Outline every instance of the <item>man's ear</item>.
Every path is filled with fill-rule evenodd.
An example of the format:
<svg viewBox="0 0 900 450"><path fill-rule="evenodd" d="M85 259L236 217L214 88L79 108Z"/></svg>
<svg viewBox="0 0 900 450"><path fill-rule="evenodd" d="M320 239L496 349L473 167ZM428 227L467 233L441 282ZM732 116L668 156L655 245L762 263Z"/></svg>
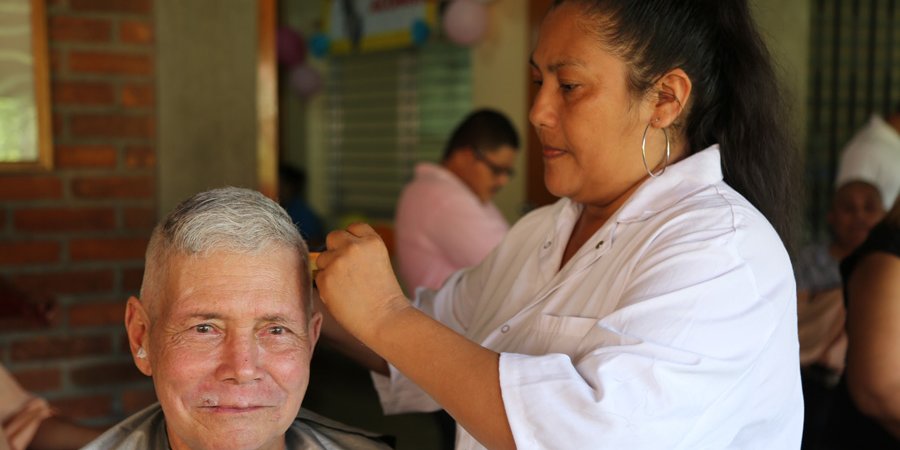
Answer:
<svg viewBox="0 0 900 450"><path fill-rule="evenodd" d="M652 125L659 128L666 128L672 125L684 112L692 91L692 82L686 73L681 68L676 68L669 71L658 80L655 85L655 89L657 96L651 121Z"/></svg>
<svg viewBox="0 0 900 450"><path fill-rule="evenodd" d="M323 314L318 311L314 311L309 320L307 334L308 334L310 351L310 358L312 357L313 351L320 336L323 320Z"/></svg>
<svg viewBox="0 0 900 450"><path fill-rule="evenodd" d="M152 376L152 371L150 361L150 352L148 334L150 324L147 312L143 305L136 297L132 296L127 301L125 316L125 324L129 342L130 349L136 366L142 373L148 376Z"/></svg>

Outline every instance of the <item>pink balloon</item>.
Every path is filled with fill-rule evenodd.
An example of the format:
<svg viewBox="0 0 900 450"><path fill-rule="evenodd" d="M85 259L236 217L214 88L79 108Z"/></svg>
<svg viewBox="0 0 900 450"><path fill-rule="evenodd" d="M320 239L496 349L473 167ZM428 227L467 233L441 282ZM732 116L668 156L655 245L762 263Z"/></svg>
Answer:
<svg viewBox="0 0 900 450"><path fill-rule="evenodd" d="M451 41L460 45L469 46L473 45L480 41L486 33L488 22L488 13L487 8L484 3L478 0L454 0L447 7L444 13L443 20L443 29L447 36Z"/></svg>
<svg viewBox="0 0 900 450"><path fill-rule="evenodd" d="M305 64L294 67L290 74L290 83L299 96L306 98L310 97L319 91L322 86L322 76L313 68Z"/></svg>
<svg viewBox="0 0 900 450"><path fill-rule="evenodd" d="M306 44L302 34L288 27L279 27L277 31L277 56L279 65L286 67L292 67L303 63L306 56Z"/></svg>

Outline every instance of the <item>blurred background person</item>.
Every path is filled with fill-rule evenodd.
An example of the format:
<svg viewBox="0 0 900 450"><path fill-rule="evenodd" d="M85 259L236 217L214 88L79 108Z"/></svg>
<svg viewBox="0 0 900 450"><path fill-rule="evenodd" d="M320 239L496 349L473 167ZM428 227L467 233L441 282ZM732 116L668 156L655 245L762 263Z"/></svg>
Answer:
<svg viewBox="0 0 900 450"><path fill-rule="evenodd" d="M511 121L499 111L482 109L469 114L456 128L446 144L441 163L420 162L416 167L413 180L403 188L396 210L395 225L396 251L401 278L410 292L421 286L433 289L439 288L450 274L462 268L476 265L501 241L508 229L508 224L491 199L511 179L519 146L519 138Z"/></svg>
<svg viewBox="0 0 900 450"><path fill-rule="evenodd" d="M900 340L900 194L883 221L872 230L867 240L853 253L841 263L841 272L845 285L845 292L848 311L847 316L848 351L845 374L838 389L838 396L829 425L828 448L900 449L900 350L897 345Z"/></svg>
<svg viewBox="0 0 900 450"><path fill-rule="evenodd" d="M307 243L310 249L316 250L324 245L325 229L322 219L312 208L307 201L306 196L307 176L305 170L286 164L280 164L279 169L279 203L287 212Z"/></svg>

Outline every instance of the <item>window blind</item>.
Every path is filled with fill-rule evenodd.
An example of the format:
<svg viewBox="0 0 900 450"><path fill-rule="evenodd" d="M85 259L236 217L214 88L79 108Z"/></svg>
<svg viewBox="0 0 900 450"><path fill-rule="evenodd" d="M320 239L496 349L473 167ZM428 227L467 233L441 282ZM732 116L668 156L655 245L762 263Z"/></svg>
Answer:
<svg viewBox="0 0 900 450"><path fill-rule="evenodd" d="M833 192L833 184L841 149L874 112L886 117L900 101L900 26L900 0L816 0L813 4L812 24L808 130L806 168L809 193L809 217L813 236L825 237L825 218Z"/></svg>
<svg viewBox="0 0 900 450"><path fill-rule="evenodd" d="M416 161L439 161L445 141L455 126L471 109L470 51L447 43L435 42L418 48L331 57L325 89L329 183L329 201L336 216L362 215L370 219L392 219L396 202L403 186L411 177Z"/></svg>

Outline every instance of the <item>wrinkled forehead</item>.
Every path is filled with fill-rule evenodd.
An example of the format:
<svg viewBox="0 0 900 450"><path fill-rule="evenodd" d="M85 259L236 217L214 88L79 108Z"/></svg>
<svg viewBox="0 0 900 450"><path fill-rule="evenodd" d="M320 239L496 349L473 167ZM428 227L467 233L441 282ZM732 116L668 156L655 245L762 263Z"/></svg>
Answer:
<svg viewBox="0 0 900 450"><path fill-rule="evenodd" d="M310 294L308 286L308 275L299 251L283 246L271 246L257 252L249 253L220 250L199 254L187 254L178 252L168 255L161 261L160 288L154 301L157 312L161 314L181 314L196 311L204 311L224 316L247 317L279 315L280 316L307 315Z"/></svg>

